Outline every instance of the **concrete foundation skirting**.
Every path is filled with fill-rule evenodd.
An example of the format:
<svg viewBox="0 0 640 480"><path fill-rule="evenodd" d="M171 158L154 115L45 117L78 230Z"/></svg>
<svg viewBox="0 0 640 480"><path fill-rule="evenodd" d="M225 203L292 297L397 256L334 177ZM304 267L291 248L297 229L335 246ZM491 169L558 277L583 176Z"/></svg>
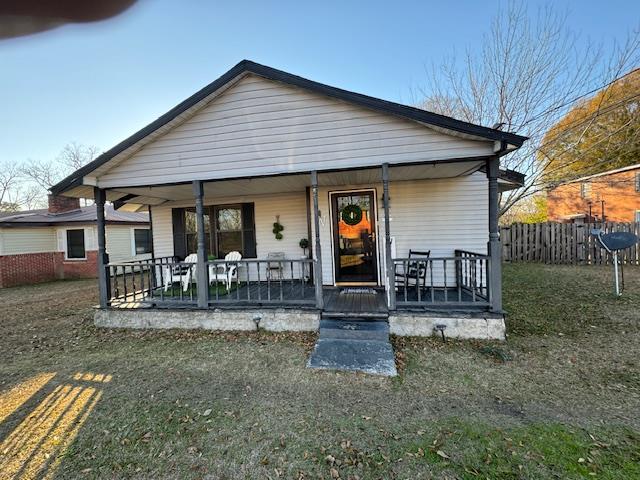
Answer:
<svg viewBox="0 0 640 480"><path fill-rule="evenodd" d="M168 329L195 329L241 331L256 330L256 321L260 328L269 331L317 331L319 327L320 313L315 311L293 310L289 309L241 310L189 310L133 309L98 309L94 316L95 326L111 328Z"/></svg>
<svg viewBox="0 0 640 480"><path fill-rule="evenodd" d="M431 336L440 333L435 330L436 325L446 325L444 332L446 337L465 339L488 339L505 340L506 327L503 316L472 317L468 316L440 316L436 314L404 313L389 315L390 333L401 336Z"/></svg>

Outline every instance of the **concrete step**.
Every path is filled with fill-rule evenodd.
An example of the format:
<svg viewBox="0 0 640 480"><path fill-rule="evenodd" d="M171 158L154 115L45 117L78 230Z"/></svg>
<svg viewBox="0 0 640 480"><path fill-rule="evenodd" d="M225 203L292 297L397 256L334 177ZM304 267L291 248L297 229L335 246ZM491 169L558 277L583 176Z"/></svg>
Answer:
<svg viewBox="0 0 640 480"><path fill-rule="evenodd" d="M336 320L321 319L320 324L320 338L331 338L361 340L372 340L388 342L389 338L389 326L387 322L379 321L370 321L364 322L360 321Z"/></svg>
<svg viewBox="0 0 640 480"><path fill-rule="evenodd" d="M347 319L353 321L386 321L389 316L388 312L337 312L323 311L321 315L321 319Z"/></svg>
<svg viewBox="0 0 640 480"><path fill-rule="evenodd" d="M376 375L391 376L397 375L392 345L387 341L361 340L330 338L320 338L317 342L307 364L309 368L342 370L363 372Z"/></svg>

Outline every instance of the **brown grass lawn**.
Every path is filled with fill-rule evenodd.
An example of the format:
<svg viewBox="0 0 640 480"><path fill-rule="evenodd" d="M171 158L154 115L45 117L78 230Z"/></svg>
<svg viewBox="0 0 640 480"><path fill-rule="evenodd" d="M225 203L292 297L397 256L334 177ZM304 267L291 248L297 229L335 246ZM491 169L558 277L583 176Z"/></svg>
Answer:
<svg viewBox="0 0 640 480"><path fill-rule="evenodd" d="M627 290L621 300L612 297L610 268L509 265L505 266L505 302L508 313L508 342L448 342L429 339L394 339L401 374L397 379L308 370L304 366L316 335L232 334L196 332L144 332L99 330L92 325L92 306L96 301L94 281L76 281L0 290L0 478L327 478L515 478L640 478L640 268L626 270Z"/></svg>

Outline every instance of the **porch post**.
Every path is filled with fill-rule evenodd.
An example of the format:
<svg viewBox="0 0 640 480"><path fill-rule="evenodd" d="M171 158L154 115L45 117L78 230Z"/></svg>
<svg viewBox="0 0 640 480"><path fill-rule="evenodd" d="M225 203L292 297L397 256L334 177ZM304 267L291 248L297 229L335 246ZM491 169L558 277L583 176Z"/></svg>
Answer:
<svg viewBox="0 0 640 480"><path fill-rule="evenodd" d="M311 188L313 199L314 236L315 238L315 255L316 259L314 271L314 281L316 301L316 306L319 310L323 308L322 272L322 263L319 226L318 188L318 176L317 171L311 171Z"/></svg>
<svg viewBox="0 0 640 480"><path fill-rule="evenodd" d="M385 227L385 252L386 278L388 297L388 306L390 310L394 310L396 302L395 293L395 276L392 255L390 229L389 200L389 164L385 162L382 166L383 196L384 219Z"/></svg>
<svg viewBox="0 0 640 480"><path fill-rule="evenodd" d="M488 195L489 225L489 240L488 244L489 264L489 277L488 282L490 289L491 310L497 312L502 312L502 292L501 247L498 222L499 216L499 199L498 180L499 166L500 164L499 157L495 156L487 161Z"/></svg>
<svg viewBox="0 0 640 480"><path fill-rule="evenodd" d="M208 275L206 263L205 225L204 220L204 209L203 200L204 196L203 189L203 182L195 179L192 183L193 187L193 192L195 197L196 213L197 239L197 264L196 268L197 294L197 304L199 308L208 308Z"/></svg>
<svg viewBox="0 0 640 480"><path fill-rule="evenodd" d="M105 215L104 205L105 207L106 194L105 190L94 187L94 197L96 206L98 247L97 258L99 293L99 302L100 308L107 308L110 297L110 290L109 279L107 275L107 270L108 260L106 252L106 238Z"/></svg>

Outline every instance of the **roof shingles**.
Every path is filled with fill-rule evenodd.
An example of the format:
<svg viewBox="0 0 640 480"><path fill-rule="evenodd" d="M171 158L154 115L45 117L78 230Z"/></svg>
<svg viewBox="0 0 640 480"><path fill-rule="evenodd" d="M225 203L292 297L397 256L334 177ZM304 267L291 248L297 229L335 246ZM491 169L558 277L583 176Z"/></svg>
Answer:
<svg viewBox="0 0 640 480"><path fill-rule="evenodd" d="M67 212L54 214L44 209L5 213L0 213L0 227L5 226L55 225L72 224L92 224L97 221L96 206L94 205ZM105 218L107 223L144 224L149 222L149 217L147 213L129 212L117 211L110 204L105 207Z"/></svg>

